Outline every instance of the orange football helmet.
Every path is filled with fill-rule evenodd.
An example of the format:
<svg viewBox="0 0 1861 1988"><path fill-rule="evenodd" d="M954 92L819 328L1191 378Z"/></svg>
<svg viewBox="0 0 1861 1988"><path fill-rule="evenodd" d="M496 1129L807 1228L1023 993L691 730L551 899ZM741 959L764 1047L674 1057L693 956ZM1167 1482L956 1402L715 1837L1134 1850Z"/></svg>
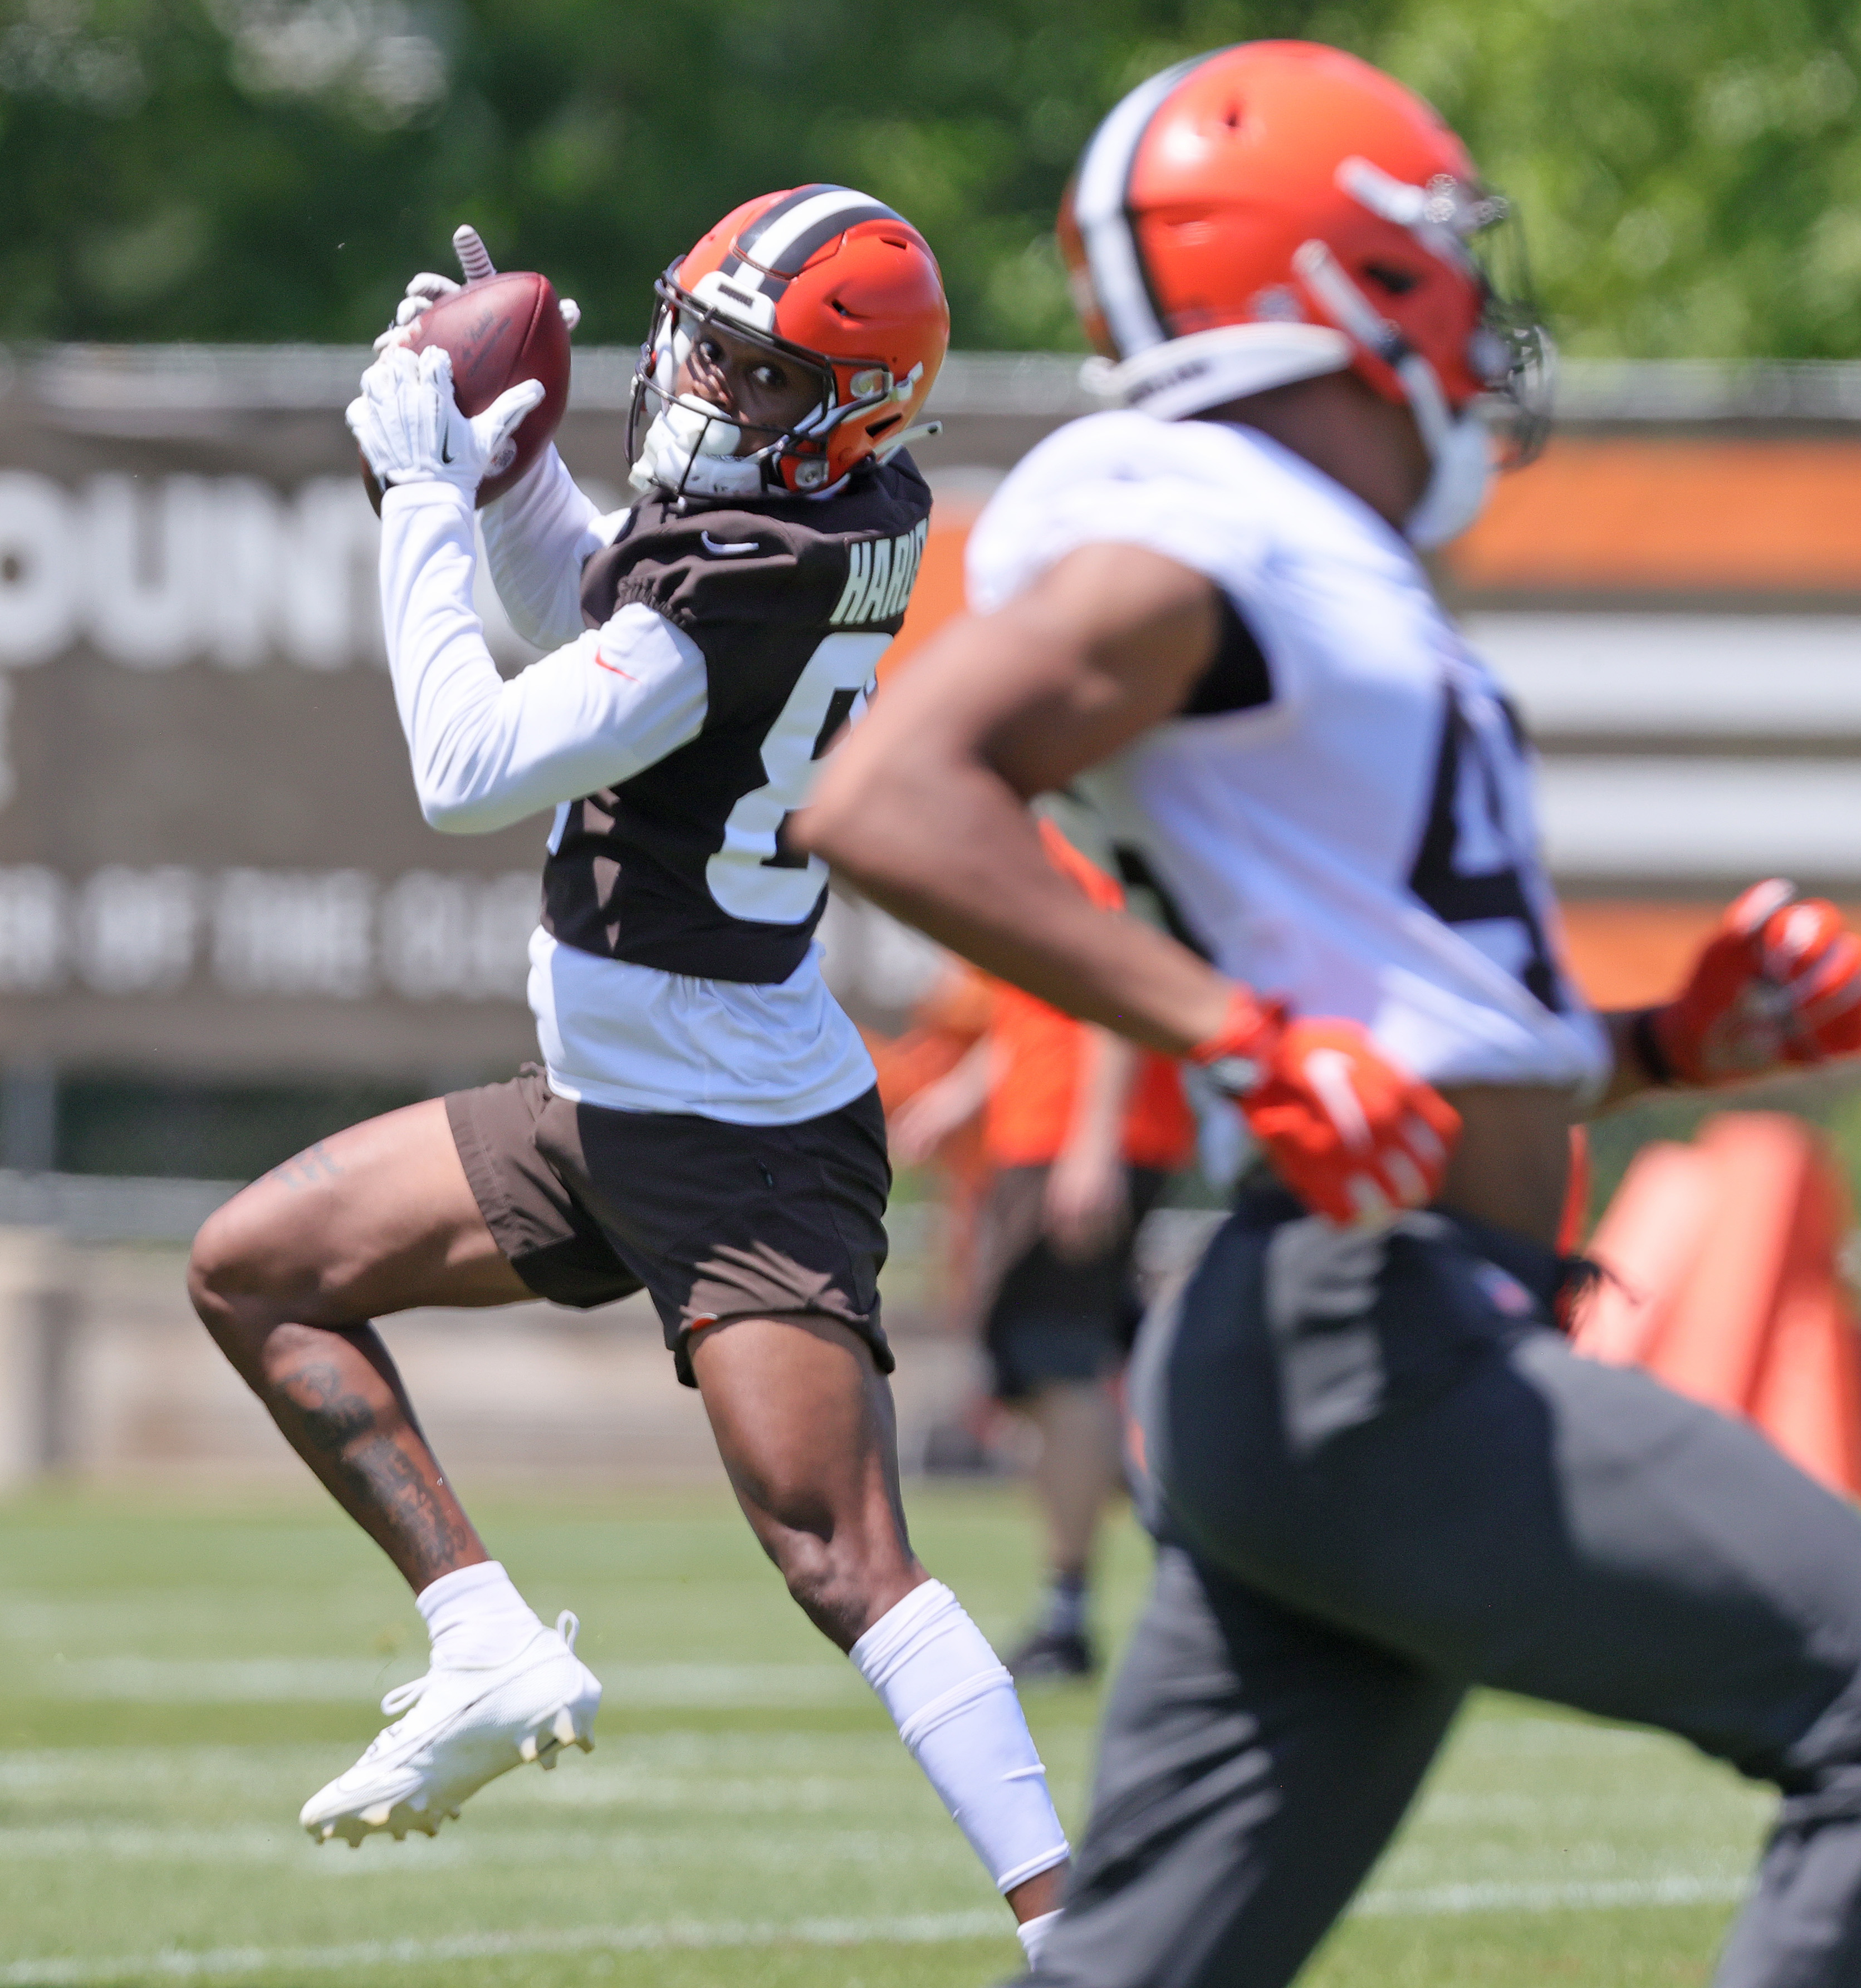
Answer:
<svg viewBox="0 0 1861 1988"><path fill-rule="evenodd" d="M927 398L948 347L949 314L937 262L922 235L897 213L871 197L841 186L816 184L756 198L726 215L658 280L653 325L636 368L628 442L636 484L656 485L675 495L750 497L826 494L866 459L885 457L928 429L910 425ZM740 432L716 407L676 391L677 373L694 337L711 322L814 374L821 397L807 415L759 449L737 456ZM665 434L666 446L655 447L655 429Z"/></svg>
<svg viewBox="0 0 1861 1988"><path fill-rule="evenodd" d="M1484 242L1509 215L1505 200L1483 188L1463 144L1431 107L1390 77L1344 52L1315 43L1247 42L1184 62L1141 84L1112 110L1088 144L1063 206L1059 230L1083 321L1126 401L1166 418L1180 418L1286 382L1349 367L1384 397L1410 405L1437 464L1457 448L1465 471L1476 443L1483 490L1490 428L1503 429L1507 464L1527 461L1541 444L1548 421L1549 344L1522 292L1522 252L1517 251L1518 296L1506 296ZM1460 419L1477 405L1484 427Z"/></svg>

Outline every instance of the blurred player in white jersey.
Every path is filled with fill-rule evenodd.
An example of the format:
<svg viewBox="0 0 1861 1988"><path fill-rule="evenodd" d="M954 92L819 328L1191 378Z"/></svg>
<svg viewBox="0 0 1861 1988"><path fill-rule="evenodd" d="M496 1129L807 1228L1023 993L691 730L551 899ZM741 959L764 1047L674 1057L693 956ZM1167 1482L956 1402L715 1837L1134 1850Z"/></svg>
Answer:
<svg viewBox="0 0 1861 1988"><path fill-rule="evenodd" d="M1440 608L1416 553L1470 524L1484 497L1494 436L1517 456L1534 443L1537 334L1490 259L1504 211L1438 116L1392 80L1335 49L1261 42L1199 57L1150 79L1111 112L1086 151L1061 224L1086 320L1128 409L1078 421L1039 446L1001 487L970 540L971 617L919 655L824 779L802 834L890 908L996 975L1211 1072L1247 1118L1264 1158L1179 1302L1145 1327L1130 1389L1144 1501L1161 1547L1157 1584L1108 1709L1091 1822L1061 1919L1033 1975L1044 1988L1280 1988L1298 1973L1389 1838L1468 1689L1483 1684L1668 1729L1782 1790L1779 1823L1720 1965L1721 1988L1840 1988L1861 1980L1861 1516L1795 1469L1754 1431L1669 1393L1645 1375L1575 1358L1555 1323L1570 1268L1554 1250L1574 1122L1653 1084L1709 1084L1861 1050L1861 948L1832 911L1773 881L1741 897L1673 1001L1636 1013L1592 1015L1563 969L1536 840L1531 759L1501 688ZM1083 907L1043 862L1027 797L1083 786L1167 894L1189 945Z"/></svg>
<svg viewBox="0 0 1861 1988"><path fill-rule="evenodd" d="M648 1290L682 1381L699 1389L744 1513L810 1620L855 1662L1016 1912L1030 1949L1056 1899L1068 1849L1009 1676L949 1589L927 1577L905 1535L878 1290L888 1172L871 1060L823 982L814 934L826 899L826 866L792 847L787 827L824 752L867 703L876 664L901 623L927 532L929 492L903 447L944 356L949 320L936 262L917 231L876 199L818 184L760 197L729 214L665 274L635 382L632 506L601 516L553 449L482 515L492 577L516 627L551 654L503 682L472 609L474 499L487 465L541 390L520 384L469 422L455 406L445 354L384 340L349 418L384 494L381 574L393 683L426 818L450 833L486 831L551 811L530 986L543 1062L519 1076L354 1127L235 1198L196 1240L191 1282L201 1316L296 1449L408 1580L434 1637L430 1672L384 1703L407 1714L303 1810L317 1838L428 1831L492 1775L587 1740L601 1687L491 1559L431 1453L371 1318L415 1305L499 1305L536 1296L582 1307ZM398 314L403 326L453 284L419 276ZM469 230L462 259L490 269Z"/></svg>

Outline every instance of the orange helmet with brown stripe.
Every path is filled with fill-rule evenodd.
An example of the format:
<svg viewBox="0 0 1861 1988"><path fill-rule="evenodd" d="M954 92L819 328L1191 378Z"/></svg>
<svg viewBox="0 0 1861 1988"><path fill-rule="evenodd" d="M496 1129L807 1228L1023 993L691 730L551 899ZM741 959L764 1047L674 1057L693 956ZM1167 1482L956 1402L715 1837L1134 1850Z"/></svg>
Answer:
<svg viewBox="0 0 1861 1988"><path fill-rule="evenodd" d="M912 434L947 350L949 317L937 263L923 237L896 212L871 197L843 187L817 183L757 198L729 213L659 280L652 329L636 369L628 450L639 458L634 481L682 495L748 497L824 494L866 461L895 452ZM739 455L741 432L721 411L677 390L680 364L705 323L715 323L811 374L820 384L820 397L806 414L760 448Z"/></svg>
<svg viewBox="0 0 1861 1988"><path fill-rule="evenodd" d="M1169 419L1194 414L1290 381L1349 367L1383 397L1410 407L1436 463L1436 486L1409 527L1411 537L1430 543L1466 522L1484 488L1490 428L1504 428L1507 460L1528 460L1545 431L1547 343L1528 300L1505 295L1488 245L1508 215L1507 203L1483 187L1463 144L1433 109L1393 79L1343 51L1312 42L1245 42L1186 61L1148 79L1113 108L1089 142L1063 208L1059 229L1082 318L1126 402Z"/></svg>

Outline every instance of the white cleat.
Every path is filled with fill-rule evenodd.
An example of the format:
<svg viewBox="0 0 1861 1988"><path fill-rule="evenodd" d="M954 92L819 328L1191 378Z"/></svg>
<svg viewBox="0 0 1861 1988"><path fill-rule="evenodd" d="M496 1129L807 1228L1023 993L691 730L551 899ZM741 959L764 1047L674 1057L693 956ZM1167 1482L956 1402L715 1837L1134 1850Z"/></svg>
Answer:
<svg viewBox="0 0 1861 1988"><path fill-rule="evenodd" d="M602 1695L600 1682L573 1654L579 1622L565 1611L553 1631L540 1628L519 1653L500 1665L434 1668L425 1677L391 1690L381 1701L384 1712L407 1714L380 1733L355 1765L313 1797L300 1812L300 1824L320 1843L340 1837L357 1848L367 1834L386 1829L401 1841L410 1830L433 1836L445 1817L458 1818L462 1803L492 1778L532 1760L553 1770L561 1750L571 1745L592 1750L591 1727Z"/></svg>

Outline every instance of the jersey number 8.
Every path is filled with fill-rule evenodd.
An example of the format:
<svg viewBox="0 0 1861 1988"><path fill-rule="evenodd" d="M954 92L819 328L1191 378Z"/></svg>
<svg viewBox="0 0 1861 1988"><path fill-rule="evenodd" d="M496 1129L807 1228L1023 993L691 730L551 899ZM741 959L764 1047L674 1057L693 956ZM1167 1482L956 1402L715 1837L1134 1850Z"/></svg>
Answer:
<svg viewBox="0 0 1861 1988"><path fill-rule="evenodd" d="M722 845L706 863L706 885L719 907L734 918L770 924L799 925L810 917L827 879L827 867L820 858L804 857L784 847L781 832L787 816L806 803L817 763L844 724L858 720L874 687L876 665L892 637L877 631L831 634L814 651L760 749L766 782L740 796L726 819Z"/></svg>

